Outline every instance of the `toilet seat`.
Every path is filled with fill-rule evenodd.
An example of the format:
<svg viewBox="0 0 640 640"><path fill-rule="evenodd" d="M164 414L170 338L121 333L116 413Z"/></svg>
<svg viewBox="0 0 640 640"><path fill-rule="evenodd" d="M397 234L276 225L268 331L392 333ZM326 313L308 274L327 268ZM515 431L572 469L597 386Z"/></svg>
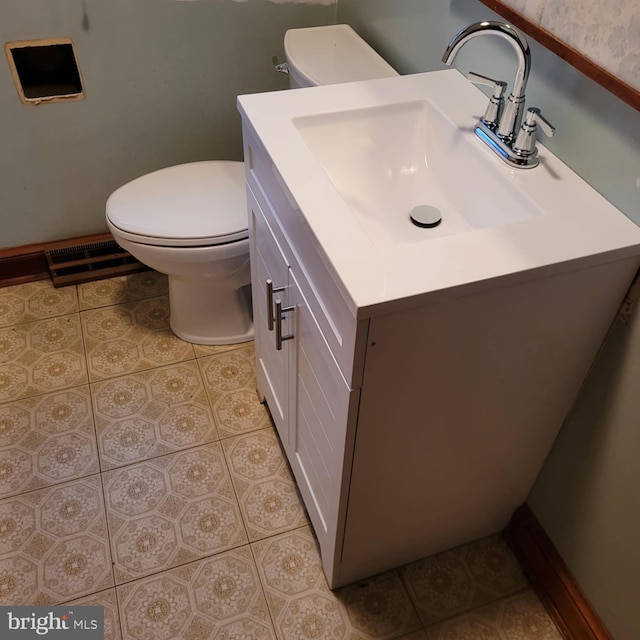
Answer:
<svg viewBox="0 0 640 640"><path fill-rule="evenodd" d="M246 202L244 167L243 162L223 161L202 161L168 167L139 177L117 189L109 198L106 205L106 215L108 223L118 230L121 236L131 241L155 246L180 247L213 246L248 239L248 220Z"/></svg>

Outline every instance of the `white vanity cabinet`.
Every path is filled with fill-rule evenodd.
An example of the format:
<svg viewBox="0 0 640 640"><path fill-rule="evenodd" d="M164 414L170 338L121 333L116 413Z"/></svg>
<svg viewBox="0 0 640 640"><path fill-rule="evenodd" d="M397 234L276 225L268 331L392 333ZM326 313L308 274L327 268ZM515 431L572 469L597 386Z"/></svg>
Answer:
<svg viewBox="0 0 640 640"><path fill-rule="evenodd" d="M243 121L249 215L258 391L269 407L319 541L325 574L333 588L504 529L515 508L524 502L638 265L636 256L583 263L581 268L559 268L551 275L543 272L505 278L361 308L346 293L342 282L251 125ZM276 328L270 329L269 314L282 326L283 343L277 349ZM267 283L274 285L273 301L267 304ZM274 318L276 301L287 311Z"/></svg>

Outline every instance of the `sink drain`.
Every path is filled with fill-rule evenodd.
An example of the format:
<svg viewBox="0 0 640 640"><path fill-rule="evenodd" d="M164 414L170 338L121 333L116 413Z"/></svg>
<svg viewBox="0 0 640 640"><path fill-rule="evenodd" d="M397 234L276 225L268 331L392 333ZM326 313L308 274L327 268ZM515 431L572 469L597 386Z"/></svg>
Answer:
<svg viewBox="0 0 640 640"><path fill-rule="evenodd" d="M410 217L411 222L415 225L422 228L433 228L437 226L441 223L442 219L441 213L436 207L429 205L418 205L411 210Z"/></svg>

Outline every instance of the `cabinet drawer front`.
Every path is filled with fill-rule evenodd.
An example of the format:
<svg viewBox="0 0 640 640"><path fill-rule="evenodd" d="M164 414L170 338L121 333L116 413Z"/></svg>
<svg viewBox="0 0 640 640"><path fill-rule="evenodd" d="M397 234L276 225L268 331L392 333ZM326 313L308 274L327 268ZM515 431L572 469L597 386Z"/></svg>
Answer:
<svg viewBox="0 0 640 640"><path fill-rule="evenodd" d="M326 257L270 158L260 143L245 130L245 157L247 161L247 180L263 210L273 232L284 249L288 261L303 286L308 303L345 379L351 387L361 387L363 361L368 321L357 322L347 303L338 278L330 271Z"/></svg>

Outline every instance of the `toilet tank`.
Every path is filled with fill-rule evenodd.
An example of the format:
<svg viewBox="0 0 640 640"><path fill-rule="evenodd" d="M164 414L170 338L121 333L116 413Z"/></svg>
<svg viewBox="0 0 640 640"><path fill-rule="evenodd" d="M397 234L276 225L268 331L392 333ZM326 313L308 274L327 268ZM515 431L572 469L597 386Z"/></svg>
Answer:
<svg viewBox="0 0 640 640"><path fill-rule="evenodd" d="M290 87L296 88L349 82L395 76L400 75L359 36L347 24L341 24L288 30L285 35L284 42L285 53L289 69Z"/></svg>

